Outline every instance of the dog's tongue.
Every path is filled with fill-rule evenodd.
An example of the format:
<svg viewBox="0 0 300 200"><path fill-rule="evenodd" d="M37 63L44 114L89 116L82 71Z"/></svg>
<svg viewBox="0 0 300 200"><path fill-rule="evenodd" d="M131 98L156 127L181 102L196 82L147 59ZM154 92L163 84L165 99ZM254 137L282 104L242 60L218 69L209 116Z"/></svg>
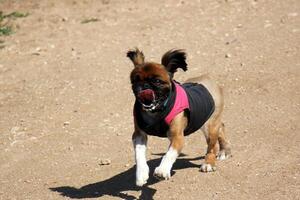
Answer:
<svg viewBox="0 0 300 200"><path fill-rule="evenodd" d="M143 103L150 104L154 101L155 94L153 90L149 89L145 89L138 93L138 97Z"/></svg>

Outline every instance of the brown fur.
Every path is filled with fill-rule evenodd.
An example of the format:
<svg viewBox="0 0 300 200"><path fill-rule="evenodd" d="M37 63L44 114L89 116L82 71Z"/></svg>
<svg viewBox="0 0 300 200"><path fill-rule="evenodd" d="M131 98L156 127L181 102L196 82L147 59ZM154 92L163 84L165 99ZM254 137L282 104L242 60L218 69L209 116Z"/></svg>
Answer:
<svg viewBox="0 0 300 200"><path fill-rule="evenodd" d="M188 123L188 121L187 117L185 117L183 112L181 112L174 118L170 124L169 137L170 142L171 142L170 146L171 146L179 152L177 153L180 153L184 145L184 130L186 127Z"/></svg>
<svg viewBox="0 0 300 200"><path fill-rule="evenodd" d="M162 65L155 63L146 63L143 65L139 65L132 71L130 76L131 82L134 82L134 79L138 77L141 80L139 81L143 81L149 78L155 77L160 79L167 83L166 85L168 86L172 85L171 84L168 74L166 70Z"/></svg>

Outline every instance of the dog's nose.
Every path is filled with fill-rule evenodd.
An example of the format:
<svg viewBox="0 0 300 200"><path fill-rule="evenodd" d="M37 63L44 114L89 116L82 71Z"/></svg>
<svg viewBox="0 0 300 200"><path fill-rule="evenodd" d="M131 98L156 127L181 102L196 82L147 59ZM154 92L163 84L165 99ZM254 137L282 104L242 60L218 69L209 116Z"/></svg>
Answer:
<svg viewBox="0 0 300 200"><path fill-rule="evenodd" d="M138 98L143 102L149 101L150 102L154 101L155 95L153 90L149 89L147 89L140 91L138 94Z"/></svg>

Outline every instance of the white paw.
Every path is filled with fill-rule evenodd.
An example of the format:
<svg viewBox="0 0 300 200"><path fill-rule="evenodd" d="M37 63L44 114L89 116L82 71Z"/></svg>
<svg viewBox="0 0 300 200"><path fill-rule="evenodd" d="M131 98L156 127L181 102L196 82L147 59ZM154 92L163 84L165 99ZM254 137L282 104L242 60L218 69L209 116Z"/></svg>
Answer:
<svg viewBox="0 0 300 200"><path fill-rule="evenodd" d="M158 166L160 167L156 167L154 172L154 176L159 179L162 180L168 180L171 176L170 170L164 167Z"/></svg>
<svg viewBox="0 0 300 200"><path fill-rule="evenodd" d="M147 183L147 181L149 177L149 169L148 165L144 165L139 167L138 166L136 173L136 185L138 186L142 186Z"/></svg>
<svg viewBox="0 0 300 200"><path fill-rule="evenodd" d="M221 161L224 160L229 159L227 158L231 157L230 153L226 153L226 152L227 151L223 150L221 151L220 151L217 157L217 159Z"/></svg>
<svg viewBox="0 0 300 200"><path fill-rule="evenodd" d="M216 170L216 167L211 165L212 164L203 163L200 168L201 171L204 172L211 172Z"/></svg>

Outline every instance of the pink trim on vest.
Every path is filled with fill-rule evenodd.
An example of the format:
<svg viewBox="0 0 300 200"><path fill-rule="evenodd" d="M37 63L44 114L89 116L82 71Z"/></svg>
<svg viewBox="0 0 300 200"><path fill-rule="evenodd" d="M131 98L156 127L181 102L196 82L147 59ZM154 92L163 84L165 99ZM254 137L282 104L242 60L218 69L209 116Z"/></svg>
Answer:
<svg viewBox="0 0 300 200"><path fill-rule="evenodd" d="M169 125L175 116L186 109L189 109L189 104L186 92L185 91L179 84L175 83L174 82L176 89L176 97L174 105L172 109L166 117L165 120L165 122Z"/></svg>

